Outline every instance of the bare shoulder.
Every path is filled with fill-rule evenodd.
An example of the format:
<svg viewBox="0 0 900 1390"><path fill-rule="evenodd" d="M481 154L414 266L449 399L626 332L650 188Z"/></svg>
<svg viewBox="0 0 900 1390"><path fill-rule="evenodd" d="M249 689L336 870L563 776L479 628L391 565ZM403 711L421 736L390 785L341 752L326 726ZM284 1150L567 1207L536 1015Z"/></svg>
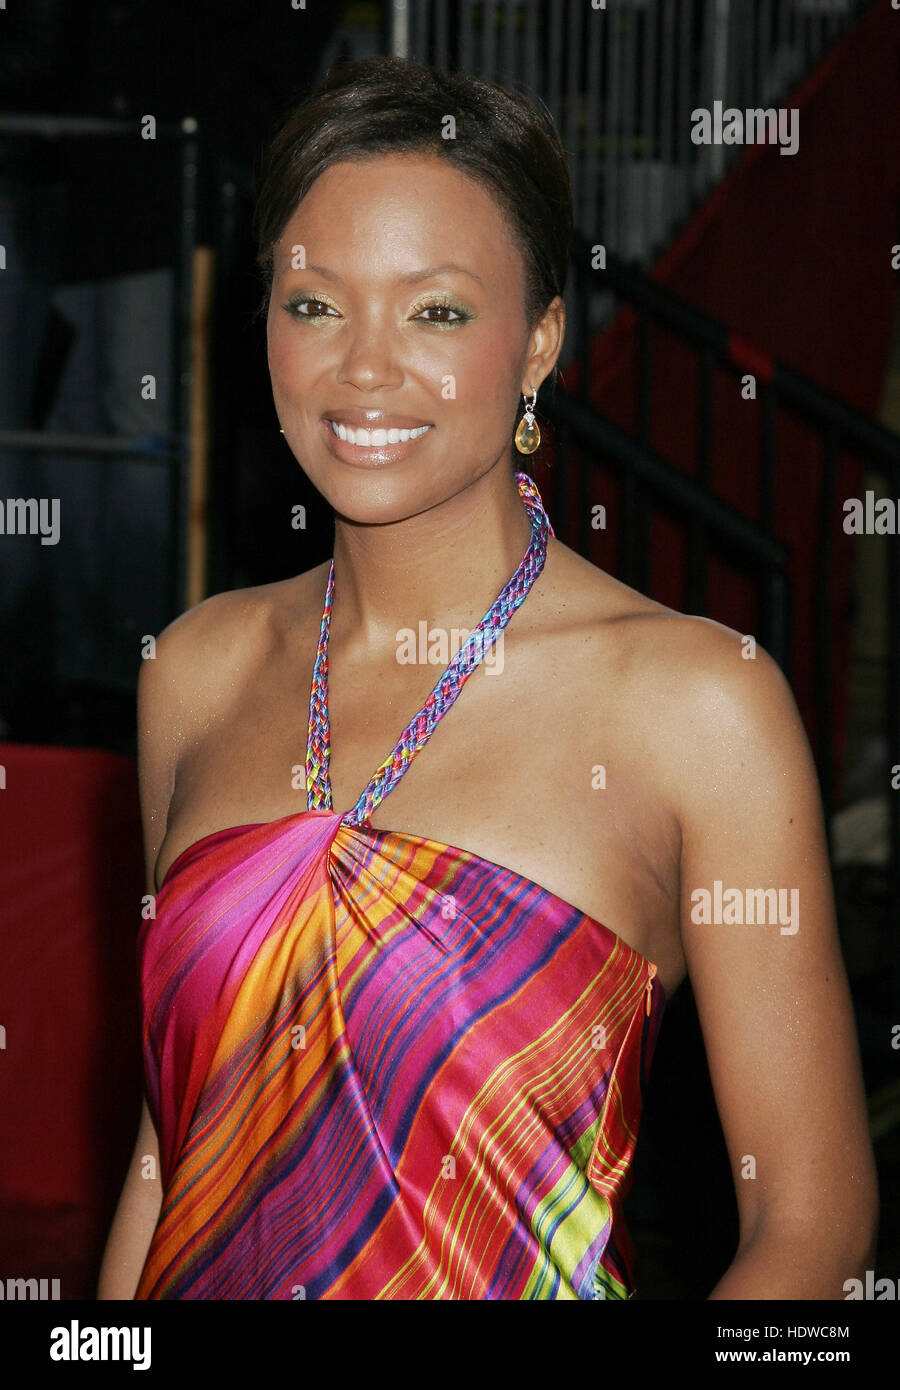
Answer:
<svg viewBox="0 0 900 1390"><path fill-rule="evenodd" d="M640 713L653 753L653 774L682 826L707 827L711 808L727 791L734 805L750 805L780 786L788 802L813 822L818 818L818 786L808 738L790 685L778 664L752 634L742 633L711 619L668 610L643 614L626 624L630 693Z"/></svg>
<svg viewBox="0 0 900 1390"><path fill-rule="evenodd" d="M808 743L790 686L777 663L752 634L742 633L714 620L673 610L643 595L577 555L567 550L557 573L569 585L570 606L590 614L589 633L614 672L621 711L645 755L651 760L660 791L668 790L673 807L694 797L699 785L720 764L745 761L745 776L768 776L774 764L809 765Z"/></svg>
<svg viewBox="0 0 900 1390"><path fill-rule="evenodd" d="M147 699L166 701L169 716L177 715L181 725L211 717L252 674L252 665L280 640L286 626L303 621L312 611L313 598L324 583L322 566L287 580L223 592L210 596L172 621L156 638L151 658L144 661L139 685Z"/></svg>
<svg viewBox="0 0 900 1390"><path fill-rule="evenodd" d="M179 762L195 743L229 713L252 685L267 658L301 623L310 620L324 583L324 565L284 581L223 592L210 596L175 619L155 639L140 669L137 697L139 770L143 792L154 801L153 819L158 819L162 805L167 807Z"/></svg>
<svg viewBox="0 0 900 1390"><path fill-rule="evenodd" d="M713 619L681 613L656 604L656 611L638 610L628 616L624 638L628 651L630 668L634 679L650 686L665 682L665 701L674 718L691 722L712 717L717 727L734 719L760 718L793 698L789 685L776 662L752 633L741 633Z"/></svg>

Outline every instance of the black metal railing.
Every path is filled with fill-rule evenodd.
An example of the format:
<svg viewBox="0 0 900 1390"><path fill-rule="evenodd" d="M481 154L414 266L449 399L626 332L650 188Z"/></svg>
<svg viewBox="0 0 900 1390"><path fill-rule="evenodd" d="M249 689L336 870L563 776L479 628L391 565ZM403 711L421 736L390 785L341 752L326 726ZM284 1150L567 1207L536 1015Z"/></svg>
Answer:
<svg viewBox="0 0 900 1390"><path fill-rule="evenodd" d="M604 269L593 270L590 244L577 237L573 250L574 347L569 357L580 365L577 389L542 393L540 408L553 424L559 456L554 503L557 516L568 517L569 488L578 489L578 533L561 537L585 554L591 552L590 507L592 476L601 467L618 476L619 497L617 574L627 583L646 589L649 515L654 508L680 517L687 539L686 610L704 612L710 545L726 546L735 566L755 577L760 592L761 640L789 676L793 597L788 571L789 551L774 531L777 472L776 418L780 411L802 420L822 441L813 614L817 765L830 851L836 780L832 694L832 628L829 616L834 528L842 523L837 487L839 455L846 449L888 482L893 498L900 498L900 438L794 369L757 350L718 321L676 296L642 271L607 252ZM714 400L713 375L719 368L737 375L755 372L761 415L758 467L759 499L758 516L752 520L715 495L709 483ZM694 475L687 474L649 448L652 374L651 328L664 327L695 352L698 372L698 449ZM636 311L635 360L636 427L633 434L606 419L591 405L590 350L598 295L611 295ZM889 546L886 738L888 757L886 788L890 790L890 769L900 766L900 547L896 541ZM888 880L893 903L900 902L900 794L889 795ZM900 935L893 933L890 949L896 983L900 986Z"/></svg>

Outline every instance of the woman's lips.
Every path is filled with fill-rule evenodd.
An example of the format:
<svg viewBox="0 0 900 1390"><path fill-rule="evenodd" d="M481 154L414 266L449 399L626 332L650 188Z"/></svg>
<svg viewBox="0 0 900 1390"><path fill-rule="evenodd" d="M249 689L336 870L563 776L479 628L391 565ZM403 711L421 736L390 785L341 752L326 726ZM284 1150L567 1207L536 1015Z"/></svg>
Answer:
<svg viewBox="0 0 900 1390"><path fill-rule="evenodd" d="M337 432L338 425L324 417L322 423L329 450L341 461L357 466L378 466L403 460L428 436L433 428L430 424L409 429L376 425L369 427L343 425L341 421L339 428L351 438L340 438ZM366 437L370 443L362 444L351 441Z"/></svg>

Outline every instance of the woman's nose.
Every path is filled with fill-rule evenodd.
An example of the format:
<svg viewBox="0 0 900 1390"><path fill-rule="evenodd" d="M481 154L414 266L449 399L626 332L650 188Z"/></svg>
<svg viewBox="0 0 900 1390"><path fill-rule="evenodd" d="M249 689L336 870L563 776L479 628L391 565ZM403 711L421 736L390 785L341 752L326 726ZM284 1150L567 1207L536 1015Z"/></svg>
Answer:
<svg viewBox="0 0 900 1390"><path fill-rule="evenodd" d="M342 344L343 355L339 370L339 380L370 391L384 385L399 385L403 378L395 329L383 321L367 321L346 325L346 335Z"/></svg>

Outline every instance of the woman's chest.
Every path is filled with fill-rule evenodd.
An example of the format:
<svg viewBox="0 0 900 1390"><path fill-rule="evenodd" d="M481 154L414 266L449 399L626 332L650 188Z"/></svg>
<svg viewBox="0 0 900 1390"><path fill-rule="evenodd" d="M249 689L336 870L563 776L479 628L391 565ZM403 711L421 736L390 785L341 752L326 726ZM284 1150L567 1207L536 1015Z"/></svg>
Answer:
<svg viewBox="0 0 900 1390"><path fill-rule="evenodd" d="M421 748L413 737L398 753L400 734L424 702L442 670L343 669L330 692L328 737L312 741L311 766L320 765L325 749L333 810L350 811L391 753L396 768L368 819L373 828L417 835L470 852L527 878L607 926L659 966L663 986L670 989L679 972L677 834L671 814L655 793L646 732L635 718L633 703L597 686L596 674L569 661L525 660L521 650L503 666L483 664L427 724L418 726ZM164 848L159 857L162 871L193 841L223 826L269 821L306 808L308 704L276 682L267 691L260 685L193 749L179 767Z"/></svg>

